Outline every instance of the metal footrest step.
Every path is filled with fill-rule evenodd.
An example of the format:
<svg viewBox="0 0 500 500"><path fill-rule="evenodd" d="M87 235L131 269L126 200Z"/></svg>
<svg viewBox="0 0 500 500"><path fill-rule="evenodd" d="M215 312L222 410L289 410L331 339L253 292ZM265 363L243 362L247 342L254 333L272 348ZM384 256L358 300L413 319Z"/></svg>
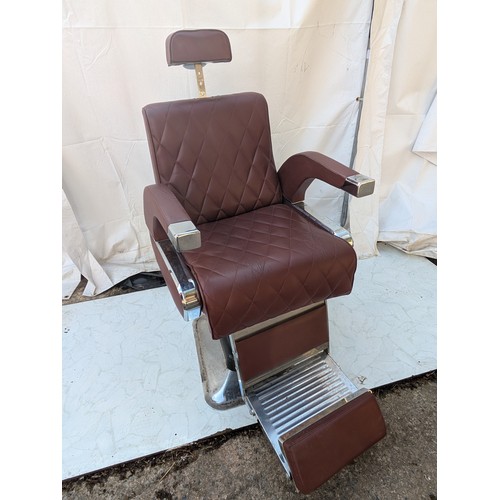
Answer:
<svg viewBox="0 0 500 500"><path fill-rule="evenodd" d="M299 491L306 493L316 488L366 449L385 435L385 424L375 399L371 393L365 389L360 390L350 381L326 352L321 352L288 368L283 372L247 389L246 396L249 405L256 415L287 473L294 481Z"/></svg>

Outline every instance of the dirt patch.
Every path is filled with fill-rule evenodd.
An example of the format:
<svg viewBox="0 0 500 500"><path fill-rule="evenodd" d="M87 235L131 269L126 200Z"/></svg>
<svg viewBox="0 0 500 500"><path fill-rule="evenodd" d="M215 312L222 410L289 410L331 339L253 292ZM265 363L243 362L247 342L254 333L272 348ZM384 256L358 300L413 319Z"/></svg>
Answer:
<svg viewBox="0 0 500 500"><path fill-rule="evenodd" d="M246 500L289 499L327 500L342 499L435 499L437 495L436 450L436 400L437 372L427 374L374 390L387 423L387 436L309 496L298 494L282 468L276 455L258 425L222 433L183 447L146 457L76 478L64 481L62 487L63 499L167 499L171 500L194 499L242 499Z"/></svg>
<svg viewBox="0 0 500 500"><path fill-rule="evenodd" d="M166 474L177 471L185 467L198 458L201 452L208 453L219 448L230 439L239 436L245 436L250 437L261 432L259 424L255 424L241 429L223 431L214 435L184 446L174 449L150 455L134 460L126 462L90 473L63 481L63 491L70 491L79 483L85 483L92 492L95 485L104 485L112 475L122 480L128 479L132 474L139 474L147 469L158 467L166 467Z"/></svg>

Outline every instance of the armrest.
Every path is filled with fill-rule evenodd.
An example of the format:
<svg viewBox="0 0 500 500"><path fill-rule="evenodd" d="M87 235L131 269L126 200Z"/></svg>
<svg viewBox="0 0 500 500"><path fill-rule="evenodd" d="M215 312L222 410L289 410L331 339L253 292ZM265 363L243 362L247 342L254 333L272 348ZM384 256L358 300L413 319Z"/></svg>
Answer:
<svg viewBox="0 0 500 500"><path fill-rule="evenodd" d="M186 211L170 189L165 185L158 184L147 186L144 190L144 214L147 226L154 241L161 241L168 238L177 252L192 250L201 246L201 238L199 230L194 225Z"/></svg>
<svg viewBox="0 0 500 500"><path fill-rule="evenodd" d="M371 195L374 191L375 181L368 177L363 175L320 153L310 151L291 156L282 166L278 171L278 174L285 198L293 202L303 201L305 196L305 192L314 179L319 179L352 195L359 197Z"/></svg>

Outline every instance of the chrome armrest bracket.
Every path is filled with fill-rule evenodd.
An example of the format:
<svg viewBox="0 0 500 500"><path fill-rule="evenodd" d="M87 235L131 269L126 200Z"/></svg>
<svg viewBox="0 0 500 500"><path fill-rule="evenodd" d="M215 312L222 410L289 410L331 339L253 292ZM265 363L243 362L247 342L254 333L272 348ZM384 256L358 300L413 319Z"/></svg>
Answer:
<svg viewBox="0 0 500 500"><path fill-rule="evenodd" d="M167 234L174 248L178 252L188 251L201 247L201 237L200 232L193 223L192 221L183 221L170 224L167 230Z"/></svg>
<svg viewBox="0 0 500 500"><path fill-rule="evenodd" d="M319 215L314 212L312 208L306 205L303 201L293 203L286 201L310 221L318 225L323 229L332 234L344 240L353 246L353 240L351 235L349 231L345 228L339 225L333 226L326 221L321 219Z"/></svg>
<svg viewBox="0 0 500 500"><path fill-rule="evenodd" d="M201 302L195 279L189 269L183 261L181 255L177 252L172 244L168 239L155 242L158 249L168 269L180 296L183 309L183 318L188 321L198 318L201 314Z"/></svg>
<svg viewBox="0 0 500 500"><path fill-rule="evenodd" d="M368 196L373 194L375 186L375 180L369 177L362 174L357 174L346 178L344 186L342 188L344 191L358 198Z"/></svg>

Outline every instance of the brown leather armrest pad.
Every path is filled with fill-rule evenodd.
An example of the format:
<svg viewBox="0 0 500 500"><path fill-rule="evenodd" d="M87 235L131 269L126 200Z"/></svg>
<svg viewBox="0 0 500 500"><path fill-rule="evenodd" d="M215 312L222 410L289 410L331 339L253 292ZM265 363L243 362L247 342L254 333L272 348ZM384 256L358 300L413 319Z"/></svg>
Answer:
<svg viewBox="0 0 500 500"><path fill-rule="evenodd" d="M184 208L175 196L166 185L160 184L146 186L143 193L144 213L145 221L151 235L156 242L168 238L167 234L168 226L173 223L191 220Z"/></svg>
<svg viewBox="0 0 500 500"><path fill-rule="evenodd" d="M299 202L304 200L305 192L314 179L318 179L340 189L342 189L348 177L353 176L359 172L347 167L333 159L318 152L308 151L294 155L287 159L278 171L278 174L285 198L292 202Z"/></svg>
<svg viewBox="0 0 500 500"><path fill-rule="evenodd" d="M370 392L366 392L290 438L283 443L283 450L292 471L292 476L297 487L302 493L309 493L325 482L346 465L386 435L385 423L377 402L375 398Z"/></svg>

